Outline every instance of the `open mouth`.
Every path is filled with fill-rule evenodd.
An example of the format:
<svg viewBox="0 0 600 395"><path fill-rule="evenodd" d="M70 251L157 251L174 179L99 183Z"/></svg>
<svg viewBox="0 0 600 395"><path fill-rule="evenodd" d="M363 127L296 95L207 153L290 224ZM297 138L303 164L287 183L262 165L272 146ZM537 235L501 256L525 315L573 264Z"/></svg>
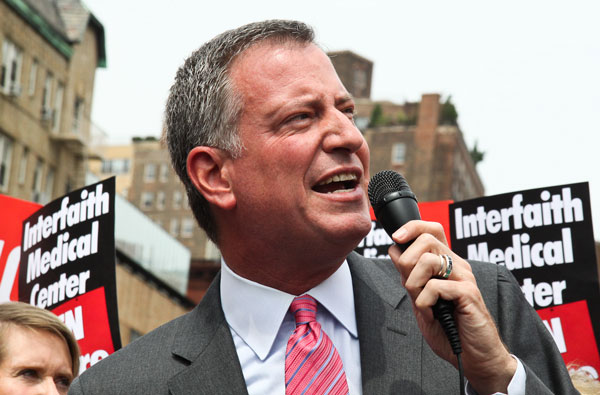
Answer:
<svg viewBox="0 0 600 395"><path fill-rule="evenodd" d="M313 187L313 190L319 193L340 193L353 191L356 187L358 183L358 178L356 174L350 173L341 173L333 176L319 183Z"/></svg>

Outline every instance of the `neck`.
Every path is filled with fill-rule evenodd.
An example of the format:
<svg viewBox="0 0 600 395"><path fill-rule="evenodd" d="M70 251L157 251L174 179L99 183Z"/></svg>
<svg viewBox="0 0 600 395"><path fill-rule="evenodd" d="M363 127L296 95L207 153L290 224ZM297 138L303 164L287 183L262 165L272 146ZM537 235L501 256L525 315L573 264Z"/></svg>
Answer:
<svg viewBox="0 0 600 395"><path fill-rule="evenodd" d="M294 295L300 295L317 286L331 276L341 265L349 252L335 256L323 256L323 254L316 255L310 251L304 251L300 253L281 252L278 256L268 256L260 253L270 250L258 245L250 251L242 251L238 248L230 249L222 245L221 252L230 269L238 275L247 279L278 290Z"/></svg>

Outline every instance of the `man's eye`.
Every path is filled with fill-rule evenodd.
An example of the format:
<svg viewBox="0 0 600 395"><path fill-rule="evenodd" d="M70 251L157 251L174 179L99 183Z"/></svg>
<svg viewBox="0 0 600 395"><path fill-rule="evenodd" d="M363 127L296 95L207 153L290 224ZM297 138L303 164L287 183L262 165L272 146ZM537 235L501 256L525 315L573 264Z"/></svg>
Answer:
<svg viewBox="0 0 600 395"><path fill-rule="evenodd" d="M355 108L353 107L349 107L342 110L342 112L344 112L350 120L354 123L355 119Z"/></svg>
<svg viewBox="0 0 600 395"><path fill-rule="evenodd" d="M311 116L307 113L301 113L292 116L288 118L286 122L290 122L301 121L309 118Z"/></svg>

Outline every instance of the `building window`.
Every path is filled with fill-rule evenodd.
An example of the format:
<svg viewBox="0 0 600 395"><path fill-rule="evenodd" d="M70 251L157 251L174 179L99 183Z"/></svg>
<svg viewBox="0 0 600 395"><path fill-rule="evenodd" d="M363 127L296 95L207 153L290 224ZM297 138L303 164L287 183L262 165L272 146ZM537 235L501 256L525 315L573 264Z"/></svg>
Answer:
<svg viewBox="0 0 600 395"><path fill-rule="evenodd" d="M177 218L171 218L170 223L170 232L172 236L176 237L178 236L179 226L179 222Z"/></svg>
<svg viewBox="0 0 600 395"><path fill-rule="evenodd" d="M157 191L157 209L160 210L164 210L165 206L165 194L163 191L159 191L158 193Z"/></svg>
<svg viewBox="0 0 600 395"><path fill-rule="evenodd" d="M102 173L108 173L118 175L128 173L130 165L130 160L126 158L114 158L116 159L103 160L102 163L102 170L101 168Z"/></svg>
<svg viewBox="0 0 600 395"><path fill-rule="evenodd" d="M159 174L159 178L160 182L164 182L163 183L168 181L169 174L169 170L168 165L163 163L164 164L160 164Z"/></svg>
<svg viewBox="0 0 600 395"><path fill-rule="evenodd" d="M153 204L154 196L153 192L142 192L141 197L141 208L144 210L148 210L152 208Z"/></svg>
<svg viewBox="0 0 600 395"><path fill-rule="evenodd" d="M395 143L392 147L392 158L391 160L392 164L397 165L404 164L405 160L406 148L406 144L404 143Z"/></svg>
<svg viewBox="0 0 600 395"><path fill-rule="evenodd" d="M41 195L43 164L42 159L38 158L35 166L33 175L32 196L32 201L39 203L41 202Z"/></svg>
<svg viewBox="0 0 600 395"><path fill-rule="evenodd" d="M28 88L28 92L29 96L34 96L35 92L37 77L38 63L37 59L34 59L31 66L29 75Z"/></svg>
<svg viewBox="0 0 600 395"><path fill-rule="evenodd" d="M50 168L49 167L46 177L46 182L44 187L44 191L42 195L41 202L39 203L43 204L47 204L51 200L54 185L55 173L54 169Z"/></svg>
<svg viewBox="0 0 600 395"><path fill-rule="evenodd" d="M193 232L194 222L192 218L185 218L182 220L181 229L181 237L184 238L190 238L193 236Z"/></svg>
<svg viewBox="0 0 600 395"><path fill-rule="evenodd" d="M29 155L29 149L26 147L24 147L22 153L22 157L21 155L19 166L18 181L20 185L23 185L25 182L27 171L27 167Z"/></svg>
<svg viewBox="0 0 600 395"><path fill-rule="evenodd" d="M20 93L20 78L22 62L22 52L12 41L5 39L2 46L2 62L0 70L0 89L4 94L18 96Z"/></svg>
<svg viewBox="0 0 600 395"><path fill-rule="evenodd" d="M82 130L83 117L84 107L84 100L80 97L76 97L74 102L73 119L73 127L72 129L74 133L80 133Z"/></svg>
<svg viewBox="0 0 600 395"><path fill-rule="evenodd" d="M174 191L173 194L173 209L180 209L181 207L182 199L182 195L181 191Z"/></svg>
<svg viewBox="0 0 600 395"><path fill-rule="evenodd" d="M64 85L59 82L56 92L54 107L54 111L52 119L52 130L55 132L59 132L61 114L62 110L62 106L64 90Z"/></svg>
<svg viewBox="0 0 600 395"><path fill-rule="evenodd" d="M144 181L147 182L154 182L156 179L156 164L149 163L144 166Z"/></svg>
<svg viewBox="0 0 600 395"><path fill-rule="evenodd" d="M52 121L51 97L51 93L53 81L52 73L48 72L45 79L44 84L42 96L42 108L41 117L42 121Z"/></svg>
<svg viewBox="0 0 600 395"><path fill-rule="evenodd" d="M12 141L6 136L0 133L0 192L6 192L8 188L9 177L10 173L11 158L12 150Z"/></svg>

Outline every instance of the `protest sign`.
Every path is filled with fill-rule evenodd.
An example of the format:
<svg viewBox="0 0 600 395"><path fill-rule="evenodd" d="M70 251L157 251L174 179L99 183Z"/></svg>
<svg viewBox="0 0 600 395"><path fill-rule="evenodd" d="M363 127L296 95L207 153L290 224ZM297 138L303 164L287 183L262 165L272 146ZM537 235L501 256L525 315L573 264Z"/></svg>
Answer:
<svg viewBox="0 0 600 395"><path fill-rule="evenodd" d="M600 334L600 296L588 183L577 183L515 192L458 202L450 205L450 220L453 251L465 258L505 265L517 279L527 301L535 308L557 344L566 362L591 367L600 373L600 360L597 344Z"/></svg>
<svg viewBox="0 0 600 395"><path fill-rule="evenodd" d="M23 224L19 279L19 300L50 310L57 314L73 332L81 348L81 372L121 346L119 330L116 294L115 267L114 217L115 177L81 188L51 202L26 219Z"/></svg>

